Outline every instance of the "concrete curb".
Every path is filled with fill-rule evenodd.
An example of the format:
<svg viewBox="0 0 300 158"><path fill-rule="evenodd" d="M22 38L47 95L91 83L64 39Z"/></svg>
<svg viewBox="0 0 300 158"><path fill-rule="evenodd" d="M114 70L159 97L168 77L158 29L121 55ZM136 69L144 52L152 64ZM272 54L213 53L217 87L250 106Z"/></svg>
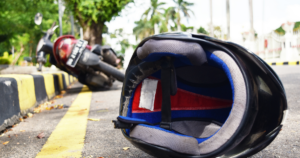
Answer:
<svg viewBox="0 0 300 158"><path fill-rule="evenodd" d="M290 62L269 62L266 64L274 66L277 65L299 65L299 61L294 61Z"/></svg>
<svg viewBox="0 0 300 158"><path fill-rule="evenodd" d="M64 72L56 72L52 73L26 74L16 74L0 75L0 131L4 130L7 127L19 122L19 118L27 113L32 111L38 105L51 99L56 95L60 94L60 92L68 87L72 83L78 79L69 74Z"/></svg>

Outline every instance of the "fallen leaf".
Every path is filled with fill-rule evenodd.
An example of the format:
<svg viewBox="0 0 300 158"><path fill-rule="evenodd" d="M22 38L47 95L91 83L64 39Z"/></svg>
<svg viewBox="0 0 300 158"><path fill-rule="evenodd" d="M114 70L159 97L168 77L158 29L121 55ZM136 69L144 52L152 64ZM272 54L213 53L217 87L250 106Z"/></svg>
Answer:
<svg viewBox="0 0 300 158"><path fill-rule="evenodd" d="M59 104L57 108L59 109L63 109L64 108L64 104Z"/></svg>
<svg viewBox="0 0 300 158"><path fill-rule="evenodd" d="M27 113L27 115L29 118L33 117L33 114L31 113Z"/></svg>
<svg viewBox="0 0 300 158"><path fill-rule="evenodd" d="M27 115L23 116L23 119L29 118L26 116Z"/></svg>
<svg viewBox="0 0 300 158"><path fill-rule="evenodd" d="M62 104L57 104L59 105L55 105L54 108L59 109L63 109L64 107L64 105Z"/></svg>
<svg viewBox="0 0 300 158"><path fill-rule="evenodd" d="M36 137L40 139L46 136L45 135L45 134L43 132L41 133Z"/></svg>
<svg viewBox="0 0 300 158"><path fill-rule="evenodd" d="M20 130L20 132L25 132L25 130Z"/></svg>
<svg viewBox="0 0 300 158"><path fill-rule="evenodd" d="M13 128L17 126L18 125L16 124L11 127Z"/></svg>
<svg viewBox="0 0 300 158"><path fill-rule="evenodd" d="M105 158L103 157L97 157L100 158Z"/></svg>
<svg viewBox="0 0 300 158"><path fill-rule="evenodd" d="M10 138L10 135L8 135L8 138Z"/></svg>
<svg viewBox="0 0 300 158"><path fill-rule="evenodd" d="M9 142L10 141L7 141L1 144L5 145L9 143Z"/></svg>
<svg viewBox="0 0 300 158"><path fill-rule="evenodd" d="M88 118L88 120L93 121L100 121L100 119L98 119Z"/></svg>
<svg viewBox="0 0 300 158"><path fill-rule="evenodd" d="M58 95L53 98L55 99L62 98L64 96L62 95Z"/></svg>
<svg viewBox="0 0 300 158"><path fill-rule="evenodd" d="M4 134L3 132L0 136L0 137L4 136Z"/></svg>
<svg viewBox="0 0 300 158"><path fill-rule="evenodd" d="M33 112L36 113L40 113L42 111L41 108L35 108Z"/></svg>
<svg viewBox="0 0 300 158"><path fill-rule="evenodd" d="M62 89L61 94L65 94L67 92L63 90Z"/></svg>
<svg viewBox="0 0 300 158"><path fill-rule="evenodd" d="M127 150L131 147L124 147L123 150Z"/></svg>
<svg viewBox="0 0 300 158"><path fill-rule="evenodd" d="M46 110L51 110L55 108L52 106L50 107L46 107Z"/></svg>
<svg viewBox="0 0 300 158"><path fill-rule="evenodd" d="M23 118L19 118L19 119L22 123L24 121Z"/></svg>
<svg viewBox="0 0 300 158"><path fill-rule="evenodd" d="M9 131L12 131L14 129L10 128Z"/></svg>
<svg viewBox="0 0 300 158"><path fill-rule="evenodd" d="M17 137L19 136L15 134L16 138Z"/></svg>

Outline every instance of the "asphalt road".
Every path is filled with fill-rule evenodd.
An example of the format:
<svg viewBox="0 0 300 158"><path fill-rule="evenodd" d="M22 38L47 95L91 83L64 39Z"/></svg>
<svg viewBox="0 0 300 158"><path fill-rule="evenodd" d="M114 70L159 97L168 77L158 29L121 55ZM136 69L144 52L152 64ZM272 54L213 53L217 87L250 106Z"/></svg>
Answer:
<svg viewBox="0 0 300 158"><path fill-rule="evenodd" d="M127 141L122 135L120 130L114 129L111 120L115 119L118 115L119 101L122 85L117 81L110 90L105 89L90 93L92 97L82 96L81 102L91 105L87 108L79 109L70 108L72 104L76 104L78 101L77 97L83 93L89 93L84 90L79 94L82 88L81 84L77 83L67 90L63 97L58 99L53 99L56 101L50 106L61 104L66 106L62 109L44 110L40 113L35 114L30 118L24 120L7 132L0 136L0 157L7 158L30 158L38 155L49 154L49 158L54 153L58 151L60 146L54 148L52 144L67 144L69 139L74 137L73 133L77 132L83 128L84 133L78 134L82 136L82 140L80 138L72 140L69 150L79 151L82 156L88 158L109 157L113 158L118 157L151 157L142 151L136 148ZM300 101L300 66L275 66L274 69L280 77L285 87L288 99L289 110L289 114L287 118L286 123L279 135L267 148L253 156L253 158L289 157L300 158L300 109L299 105ZM76 119L80 117L79 122L74 121L64 125L59 123L73 118ZM78 110L80 111L73 116L71 112L72 117L66 117L67 112ZM61 130L62 126L66 126L67 129L74 128L74 131ZM62 138L50 141L55 134ZM40 139L36 137L41 133L45 136ZM82 141L80 146L72 145ZM90 110L86 114L81 110ZM129 150L123 150L124 147L129 147ZM94 121L87 121L88 117ZM78 157L76 156L63 156L66 157ZM6 145L2 144L8 141ZM45 151L45 148L50 149ZM87 122L87 125L83 124Z"/></svg>

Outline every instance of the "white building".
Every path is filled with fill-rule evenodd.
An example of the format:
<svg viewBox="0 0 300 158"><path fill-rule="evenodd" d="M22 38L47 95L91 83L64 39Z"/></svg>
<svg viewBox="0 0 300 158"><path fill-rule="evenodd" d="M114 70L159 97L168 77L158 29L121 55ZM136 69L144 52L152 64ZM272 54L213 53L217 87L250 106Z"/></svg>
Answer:
<svg viewBox="0 0 300 158"><path fill-rule="evenodd" d="M293 30L295 23L293 22L287 22L283 24L282 23L282 27L285 31L285 35L279 35L273 31L273 32L258 37L253 40L250 40L249 32L247 32L243 33L244 41L242 45L246 48L250 50L268 62L275 62L296 61L300 60L300 32L294 32Z"/></svg>

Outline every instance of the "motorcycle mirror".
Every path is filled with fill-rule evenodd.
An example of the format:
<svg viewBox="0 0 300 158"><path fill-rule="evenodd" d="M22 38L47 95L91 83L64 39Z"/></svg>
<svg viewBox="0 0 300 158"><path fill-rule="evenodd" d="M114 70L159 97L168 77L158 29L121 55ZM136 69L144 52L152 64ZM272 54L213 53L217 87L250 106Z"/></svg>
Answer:
<svg viewBox="0 0 300 158"><path fill-rule="evenodd" d="M40 25L42 23L42 19L43 15L41 13L37 13L35 16L35 17L34 21L36 25Z"/></svg>
<svg viewBox="0 0 300 158"><path fill-rule="evenodd" d="M28 62L31 62L32 61L32 57L25 57L22 59Z"/></svg>

